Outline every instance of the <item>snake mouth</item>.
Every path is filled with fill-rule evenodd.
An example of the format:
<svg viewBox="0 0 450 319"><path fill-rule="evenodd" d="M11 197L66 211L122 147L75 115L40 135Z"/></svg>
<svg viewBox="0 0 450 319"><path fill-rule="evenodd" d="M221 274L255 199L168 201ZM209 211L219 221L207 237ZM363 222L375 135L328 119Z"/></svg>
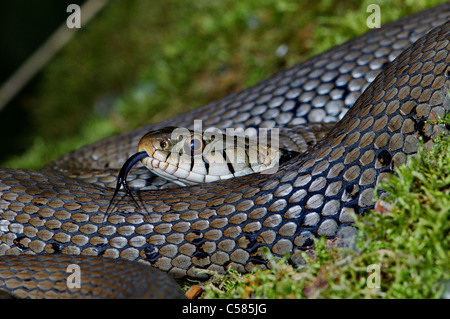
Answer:
<svg viewBox="0 0 450 319"><path fill-rule="evenodd" d="M127 176L132 167L139 161L144 159L144 158L148 157L148 155L146 151L141 151L139 152L134 154L126 160L126 161L120 170L120 171L117 178L117 182L114 194L109 205L110 207L114 199L121 188L122 187L123 187L125 191L132 199L138 207L140 206L132 194L126 181ZM107 211L109 211L109 207L108 207Z"/></svg>
<svg viewBox="0 0 450 319"><path fill-rule="evenodd" d="M148 156L141 161L152 173L180 186L194 185L199 183L216 181L221 179L218 177L205 177L205 176L191 171L170 163L163 161L151 156Z"/></svg>

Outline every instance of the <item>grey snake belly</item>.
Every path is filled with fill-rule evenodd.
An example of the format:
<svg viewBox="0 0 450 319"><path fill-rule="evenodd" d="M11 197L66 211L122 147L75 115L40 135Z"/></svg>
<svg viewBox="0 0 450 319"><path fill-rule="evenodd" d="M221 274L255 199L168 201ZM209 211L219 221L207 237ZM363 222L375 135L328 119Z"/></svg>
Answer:
<svg viewBox="0 0 450 319"><path fill-rule="evenodd" d="M147 282L154 282L143 295L153 297L181 297L171 279L156 269L166 272L172 277L204 278L208 276L198 268L224 272L228 266L243 272L267 265L261 249L266 246L277 257L288 254L293 265L301 262L300 252L311 248L315 236L343 238L354 234L353 216L373 207L375 185L416 152L422 138L426 147L433 147L433 137L447 130L445 126L426 122L440 118L450 112L449 90L450 86L450 4L445 4L388 24L280 73L252 87L175 118L141 128L85 147L64 156L39 171L0 169L0 255L21 255L0 257L0 289L21 297L120 297L135 296L124 287L120 277L130 277L113 268L146 272ZM106 212L114 191L115 176L126 158L136 151L138 141L147 131L171 125L192 128L194 119L203 120L203 125L221 128L293 126L321 121L337 123L328 134L305 152L282 164L275 174L255 174L222 181L166 190L148 177L149 173L142 167L135 170L134 177L145 188L132 190L144 213L126 196L121 197L111 214ZM68 289L62 269L75 262L94 283ZM110 280L98 280L99 276L109 277L118 274ZM140 286L132 277L132 285Z"/></svg>

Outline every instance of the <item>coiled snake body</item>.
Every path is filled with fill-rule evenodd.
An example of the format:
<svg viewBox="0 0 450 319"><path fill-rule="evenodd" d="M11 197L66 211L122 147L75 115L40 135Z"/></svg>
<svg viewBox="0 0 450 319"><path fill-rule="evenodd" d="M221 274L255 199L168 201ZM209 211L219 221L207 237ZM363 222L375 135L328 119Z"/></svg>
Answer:
<svg viewBox="0 0 450 319"><path fill-rule="evenodd" d="M94 278L100 274L111 276L111 271L103 270L102 265L110 266L117 260L79 257L64 257L60 255L85 255L124 259L146 263L175 277L205 278L206 274L196 269L207 269L222 272L229 266L243 272L267 265L260 248L267 246L276 257L290 254L290 262L295 264L301 262L300 251L311 248L313 236L345 238L354 234L353 213L361 214L374 205L374 189L376 184L418 149L420 136L430 148L434 137L447 129L443 126L426 122L440 118L450 111L449 91L450 87L450 5L446 4L399 20L346 43L245 90L178 117L105 140L66 155L40 171L0 169L0 255L48 255L28 257L41 276L31 275L22 256L0 259L0 287L21 297L69 297L81 291L62 284L54 284L54 280L63 278L50 272L54 260L65 260L65 264L87 262L80 266L85 275ZM254 174L225 181L195 185L174 189L159 189L158 183L146 185L149 190L133 190L143 211L136 207L128 196L124 196L117 202L113 213L105 214L114 190L115 176L126 158L136 151L138 141L147 131L171 125L192 128L194 118L203 120L203 125L221 128L292 126L307 122L336 121L343 117L324 138L305 152L284 163L275 174ZM117 282L102 280L97 288L82 287L85 296L111 296L121 286ZM155 270L150 270L149 278L160 284L150 289L150 296L160 296L155 290L171 281ZM135 171L136 185L143 184L149 173L142 168Z"/></svg>

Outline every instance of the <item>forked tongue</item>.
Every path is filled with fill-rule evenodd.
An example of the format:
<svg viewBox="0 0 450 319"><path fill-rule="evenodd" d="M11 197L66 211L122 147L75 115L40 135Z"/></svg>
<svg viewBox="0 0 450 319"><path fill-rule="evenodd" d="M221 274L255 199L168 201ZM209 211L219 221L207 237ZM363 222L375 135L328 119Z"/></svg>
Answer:
<svg viewBox="0 0 450 319"><path fill-rule="evenodd" d="M108 212L113 202L121 187L123 187L125 191L132 199L139 209L139 205L134 197L131 192L126 181L127 176L131 168L139 161L148 156L147 152L142 151L132 155L132 156L128 158L120 170L117 178L117 182L114 194L107 209L107 213Z"/></svg>

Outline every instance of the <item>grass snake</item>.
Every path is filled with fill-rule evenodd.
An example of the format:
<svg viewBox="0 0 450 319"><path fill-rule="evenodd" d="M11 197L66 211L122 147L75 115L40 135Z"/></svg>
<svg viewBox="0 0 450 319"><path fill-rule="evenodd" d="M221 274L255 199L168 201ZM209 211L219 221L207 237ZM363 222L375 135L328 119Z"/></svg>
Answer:
<svg viewBox="0 0 450 319"><path fill-rule="evenodd" d="M267 265L261 247L268 247L275 256L290 254L289 263L301 263L300 252L311 249L314 237L345 238L355 233L353 216L373 207L375 185L416 152L422 139L427 147L433 147L433 137L449 128L426 121L439 119L450 112L449 90L450 86L450 4L444 4L385 25L282 72L249 88L177 117L143 127L93 144L72 152L49 164L40 171L0 169L0 289L19 297L45 298L68 297L134 297L134 287L148 297L183 297L170 277L207 278L198 268L224 272L228 266L243 272ZM274 174L253 174L225 180L170 189L142 166L130 171L131 186L140 208L124 193L114 204L114 211L107 214L118 171L127 158L136 151L139 140L148 131L171 126L193 127L194 120L202 120L204 126L246 128L294 127L306 123L312 128L318 122L337 122L323 138L311 137L306 151L284 162ZM80 288L68 288L66 266L78 263L84 277Z"/></svg>

